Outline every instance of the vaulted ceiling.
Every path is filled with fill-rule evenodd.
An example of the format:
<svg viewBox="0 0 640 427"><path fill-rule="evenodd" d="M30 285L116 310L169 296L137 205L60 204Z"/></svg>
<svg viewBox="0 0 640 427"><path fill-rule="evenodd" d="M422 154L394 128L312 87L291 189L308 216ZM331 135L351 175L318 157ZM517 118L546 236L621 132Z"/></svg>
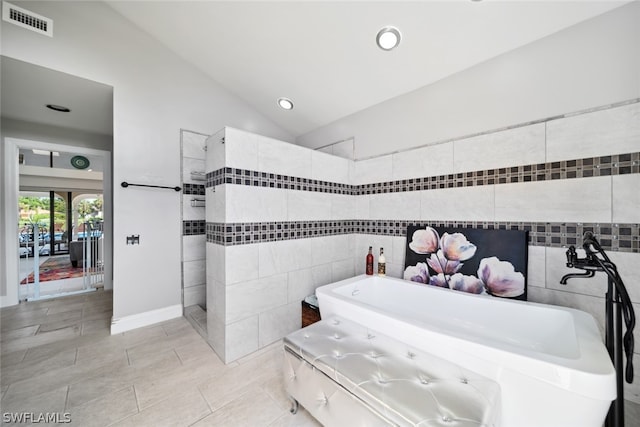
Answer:
<svg viewBox="0 0 640 427"><path fill-rule="evenodd" d="M296 137L378 103L430 84L467 68L603 13L629 1L593 1L449 0L445 1L280 1L109 1L110 6L183 58L207 74ZM376 34L383 26L396 26L403 36L399 47L391 51L383 51L376 46ZM284 111L276 105L277 97L288 97L296 104L292 111Z"/></svg>

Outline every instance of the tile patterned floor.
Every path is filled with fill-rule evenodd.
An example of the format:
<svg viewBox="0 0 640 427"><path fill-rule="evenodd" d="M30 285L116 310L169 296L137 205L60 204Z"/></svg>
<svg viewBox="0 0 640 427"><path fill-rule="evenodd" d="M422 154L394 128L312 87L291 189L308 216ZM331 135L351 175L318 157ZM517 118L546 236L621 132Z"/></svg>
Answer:
<svg viewBox="0 0 640 427"><path fill-rule="evenodd" d="M109 331L113 293L100 290L93 293L28 303L0 310L0 404L3 415L9 413L58 414L60 422L67 413L72 422L59 424L85 427L98 426L163 426L284 427L288 426L315 427L320 426L302 407L296 416L288 413L289 405L282 381L282 351L280 342L225 366L187 320L182 318L112 336ZM640 405L626 402L626 427L636 426L640 417Z"/></svg>
<svg viewBox="0 0 640 427"><path fill-rule="evenodd" d="M281 370L282 363L281 342L225 366L184 317L174 320L113 336L109 334L113 293L98 291L93 293L50 300L25 303L1 310L0 390L2 413L59 414L58 421L63 421L65 412L70 417L72 426L274 426L319 426L303 409L295 415L288 414L289 404L283 388Z"/></svg>

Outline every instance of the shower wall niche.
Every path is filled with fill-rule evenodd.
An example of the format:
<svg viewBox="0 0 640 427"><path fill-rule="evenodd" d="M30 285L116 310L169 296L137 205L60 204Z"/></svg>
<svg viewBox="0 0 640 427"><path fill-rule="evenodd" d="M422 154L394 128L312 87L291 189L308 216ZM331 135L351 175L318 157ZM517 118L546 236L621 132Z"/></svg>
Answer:
<svg viewBox="0 0 640 427"><path fill-rule="evenodd" d="M182 280L183 304L185 308L197 305L206 309L206 262L205 258L206 250L205 219L205 151L207 135L187 130L181 130L182 174L182 264Z"/></svg>

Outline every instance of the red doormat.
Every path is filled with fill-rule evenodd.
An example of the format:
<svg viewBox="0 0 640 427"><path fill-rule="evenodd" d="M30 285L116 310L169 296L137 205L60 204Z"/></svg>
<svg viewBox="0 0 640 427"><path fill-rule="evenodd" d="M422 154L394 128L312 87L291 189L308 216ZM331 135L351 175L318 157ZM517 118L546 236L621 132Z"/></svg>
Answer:
<svg viewBox="0 0 640 427"><path fill-rule="evenodd" d="M64 257L50 258L40 265L39 272L39 278L40 282L67 279L71 278L82 277L83 273L83 267L74 268L71 264L69 256L62 256ZM21 285L34 282L34 274L32 271L28 277L20 282Z"/></svg>

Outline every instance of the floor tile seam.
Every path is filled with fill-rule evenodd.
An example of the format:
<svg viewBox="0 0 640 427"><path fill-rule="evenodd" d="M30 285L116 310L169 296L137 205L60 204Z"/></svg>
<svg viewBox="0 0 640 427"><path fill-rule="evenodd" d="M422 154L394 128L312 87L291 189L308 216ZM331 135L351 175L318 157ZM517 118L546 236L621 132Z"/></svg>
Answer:
<svg viewBox="0 0 640 427"><path fill-rule="evenodd" d="M98 397L89 400L81 403L82 404L71 406L64 406L67 411L75 410L91 404L99 402L105 399L109 395L121 392L127 389L133 389L134 387L133 383L124 386L115 390L111 391L106 394L103 394ZM135 390L134 393L135 395Z"/></svg>
<svg viewBox="0 0 640 427"><path fill-rule="evenodd" d="M146 353L151 352L155 354L167 352L191 343L192 340L201 339L200 335L194 330L194 336L178 336L172 339L172 341L179 341L177 342L173 342L169 341L170 337L165 337L168 338L161 341L155 340L130 347L127 348L127 351L134 355L139 352ZM150 345L152 348L141 349L136 352L135 349L145 345ZM160 348L153 348L153 346L157 346ZM180 341L186 341L183 343ZM129 351L134 350L131 352Z"/></svg>
<svg viewBox="0 0 640 427"><path fill-rule="evenodd" d="M136 390L136 401L138 409L138 413L130 415L124 419L142 414L146 411L150 411L158 407L167 401L175 398L175 396L167 396L148 406L141 408L139 398ZM203 397L201 392L199 390L195 390L203 399L209 408L207 400ZM134 391L136 388L134 383L134 385ZM207 414L207 416L209 415L211 414ZM109 424L112 425L114 424Z"/></svg>
<svg viewBox="0 0 640 427"><path fill-rule="evenodd" d="M193 370L191 366L181 366L174 369L166 375L151 378L139 377L134 378L133 383L141 387L148 384L144 383L163 385L166 384L170 384L172 380L179 382L181 386L194 386L201 393L203 392L200 388L202 384L214 381L221 376L221 368L208 374L191 374L196 376L190 376L190 374Z"/></svg>
<svg viewBox="0 0 640 427"><path fill-rule="evenodd" d="M50 358L41 360L35 364L31 364L30 362L25 362L25 366L17 366L15 365L11 367L12 373L6 375L16 375L16 371L27 371L23 378L18 377L11 380L9 384L14 383L33 378L34 371L39 368L45 368L46 372L53 371L59 369L64 369L74 365L76 356L78 354L74 355L74 359L73 363L65 364L69 362L62 358L56 363L60 361L61 365L57 367L53 367L54 365L50 360ZM2 380L4 382L8 380L7 376ZM45 365L43 366L32 366L34 365Z"/></svg>
<svg viewBox="0 0 640 427"><path fill-rule="evenodd" d="M202 394L198 387L198 378L193 378L180 381L179 379L180 375L178 375L173 378L177 377L181 390L187 389L197 391L201 396ZM157 391L163 387L167 387L172 385L171 381L166 377L161 377L151 381L147 386L147 390L152 390ZM139 398L141 412L142 411L146 410L172 397L170 396L163 396L161 395L147 401L143 407L141 398ZM145 389L145 384L141 383L135 384L141 392ZM208 402L204 399L208 406L210 406ZM142 397L144 393L140 393Z"/></svg>
<svg viewBox="0 0 640 427"><path fill-rule="evenodd" d="M201 397L204 401L209 409L209 413L203 416L196 421L190 424L189 425L189 426L193 426L197 424L206 418L210 416L215 412L208 401L202 393L202 392L199 388L198 391Z"/></svg>
<svg viewBox="0 0 640 427"><path fill-rule="evenodd" d="M107 427L112 426L118 424L131 417L133 417L141 413L140 407L138 401L137 393L135 387L135 385L133 385L134 396L136 401L136 405L137 411L135 414L131 414L126 416L121 419L114 421L107 426Z"/></svg>
<svg viewBox="0 0 640 427"><path fill-rule="evenodd" d="M236 397L213 411L212 414L220 411L238 402L243 399L251 393L255 393L255 389L249 385L242 388L247 390L243 392ZM258 388L277 406L275 407L281 408L281 406L265 391L263 387L259 386ZM270 421L270 423L274 422L279 416ZM205 401L209 402L205 398Z"/></svg>
<svg viewBox="0 0 640 427"><path fill-rule="evenodd" d="M275 403L277 407L284 411L288 411L289 409L288 405L286 405L282 406L280 401L277 397L273 395L271 390L270 388L266 386L266 382L262 384L259 387L268 397ZM274 377L278 376L275 372Z"/></svg>

